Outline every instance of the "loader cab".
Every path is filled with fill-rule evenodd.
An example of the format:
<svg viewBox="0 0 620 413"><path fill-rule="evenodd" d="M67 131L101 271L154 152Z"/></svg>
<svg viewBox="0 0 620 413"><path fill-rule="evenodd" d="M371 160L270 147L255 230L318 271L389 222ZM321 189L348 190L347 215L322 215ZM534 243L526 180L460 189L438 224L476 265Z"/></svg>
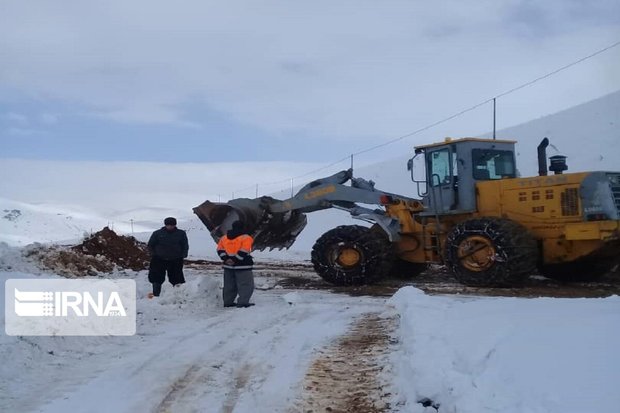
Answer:
<svg viewBox="0 0 620 413"><path fill-rule="evenodd" d="M426 207L425 214L455 214L476 211L476 182L492 180L498 180L516 177L516 170L514 146L516 141L495 140L476 138L451 139L447 138L444 142L415 147L416 156L409 161L408 168L411 172L412 178L418 185L418 190Z"/></svg>

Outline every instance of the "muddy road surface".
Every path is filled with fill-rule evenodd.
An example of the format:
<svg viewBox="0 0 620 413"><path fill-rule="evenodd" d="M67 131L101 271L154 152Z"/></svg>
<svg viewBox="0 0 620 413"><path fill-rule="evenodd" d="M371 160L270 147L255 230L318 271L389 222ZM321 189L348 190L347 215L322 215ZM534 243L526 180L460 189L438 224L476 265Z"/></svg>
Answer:
<svg viewBox="0 0 620 413"><path fill-rule="evenodd" d="M620 295L620 268L594 282L563 282L532 274L523 286L518 288L493 288L469 287L459 283L443 266L431 266L428 270L416 277L398 277L385 279L375 285L341 287L331 285L320 278L314 271L311 263L307 261L298 262L274 261L258 263L255 272L256 277L269 277L275 280L278 287L289 289L316 290L324 290L351 295L391 296L400 288L407 286L413 286L431 294L459 294L479 296L533 297L549 297L568 298L591 297L605 297L613 295ZM192 261L188 265L194 268L219 268L220 263L212 261Z"/></svg>
<svg viewBox="0 0 620 413"><path fill-rule="evenodd" d="M389 372L384 371L390 364L387 359L393 339L391 335L396 327L397 320L377 314L366 314L355 322L346 334L321 351L307 370L303 385L303 399L296 409L308 413L330 412L337 413L378 413L391 411L389 400L391 395L382 378L387 377Z"/></svg>

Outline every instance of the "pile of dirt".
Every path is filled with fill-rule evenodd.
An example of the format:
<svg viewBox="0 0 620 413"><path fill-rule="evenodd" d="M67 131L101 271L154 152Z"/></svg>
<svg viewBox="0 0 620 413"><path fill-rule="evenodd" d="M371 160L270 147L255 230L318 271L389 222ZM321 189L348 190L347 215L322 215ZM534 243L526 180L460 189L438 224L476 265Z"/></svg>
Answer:
<svg viewBox="0 0 620 413"><path fill-rule="evenodd" d="M120 236L107 226L100 231L88 237L80 244L71 248L74 251L89 256L97 257L102 256L111 262L124 269L130 269L135 271L139 271L148 268L150 257L148 250L147 245L131 236Z"/></svg>
<svg viewBox="0 0 620 413"><path fill-rule="evenodd" d="M24 251L24 256L30 260L36 262L38 267L67 277L94 276L103 273L111 273L115 268L115 264L103 256L95 256L85 255L79 252L62 247L52 246L35 245Z"/></svg>
<svg viewBox="0 0 620 413"><path fill-rule="evenodd" d="M129 236L120 236L106 226L104 229L86 238L81 244L73 246L45 245L36 243L25 247L20 252L13 252L7 247L0 250L0 268L15 269L19 271L36 272L34 268L55 273L68 277L96 276L120 270L129 270L140 271L147 268L150 258L147 245Z"/></svg>

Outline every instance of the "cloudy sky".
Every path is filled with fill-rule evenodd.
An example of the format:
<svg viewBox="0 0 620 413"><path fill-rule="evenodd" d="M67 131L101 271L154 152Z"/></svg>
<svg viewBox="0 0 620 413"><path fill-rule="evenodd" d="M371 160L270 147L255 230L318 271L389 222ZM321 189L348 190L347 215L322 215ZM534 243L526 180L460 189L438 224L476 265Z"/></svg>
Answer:
<svg viewBox="0 0 620 413"><path fill-rule="evenodd" d="M535 78L620 40L620 2L613 0L354 1L187 1L117 0L90 2L79 0L30 1L0 0L0 157L75 160L130 160L190 162L277 160L328 162L412 131ZM620 46L543 81L498 100L498 128L507 127L582 103L620 89ZM490 131L492 123L489 104L443 125L366 156L375 159L394 157L414 145L449 136L472 136Z"/></svg>

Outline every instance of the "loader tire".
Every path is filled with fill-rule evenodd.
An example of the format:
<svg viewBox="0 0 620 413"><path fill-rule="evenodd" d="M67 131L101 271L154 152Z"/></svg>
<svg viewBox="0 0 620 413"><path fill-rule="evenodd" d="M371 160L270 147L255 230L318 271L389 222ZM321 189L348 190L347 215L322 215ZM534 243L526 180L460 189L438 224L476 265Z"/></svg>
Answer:
<svg viewBox="0 0 620 413"><path fill-rule="evenodd" d="M380 233L361 226L351 225L353 226L340 226L325 233L317 240L313 247L311 257L314 268L318 275L328 282L337 285L359 285L370 284L384 278L390 271L394 258L392 246L386 236Z"/></svg>
<svg viewBox="0 0 620 413"><path fill-rule="evenodd" d="M535 270L538 258L538 244L525 227L511 220L498 218L482 218L468 220L456 225L449 234L446 240L446 264L459 281L467 286L488 287L512 287L521 285Z"/></svg>

